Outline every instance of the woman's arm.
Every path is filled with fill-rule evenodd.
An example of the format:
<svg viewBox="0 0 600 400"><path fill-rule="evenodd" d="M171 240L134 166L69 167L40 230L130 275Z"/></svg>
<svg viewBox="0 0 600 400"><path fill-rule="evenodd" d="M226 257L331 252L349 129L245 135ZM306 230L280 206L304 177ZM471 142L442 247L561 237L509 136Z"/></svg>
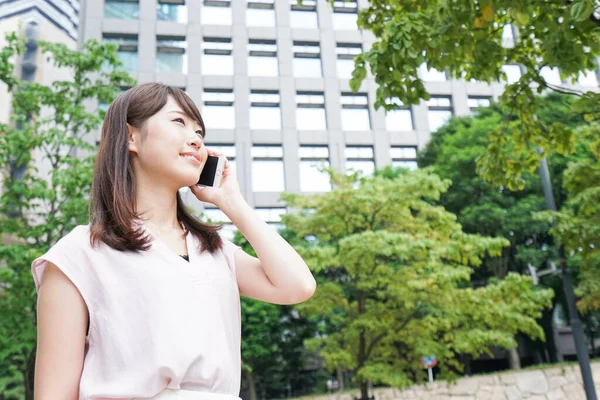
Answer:
<svg viewBox="0 0 600 400"><path fill-rule="evenodd" d="M276 304L295 304L308 300L313 294L316 288L316 282L305 262L289 243L284 240L277 232L262 220L240 195L231 197L222 205L222 210L249 242L259 258L253 257L240 250L235 253L235 261L238 285L240 289L240 295Z"/></svg>
<svg viewBox="0 0 600 400"><path fill-rule="evenodd" d="M77 399L79 395L79 386L83 365L87 324L89 316L86 304L75 286L61 270L52 263L48 263L43 274L38 292L37 313L37 353L35 366L34 393L34 400L59 399Z"/></svg>

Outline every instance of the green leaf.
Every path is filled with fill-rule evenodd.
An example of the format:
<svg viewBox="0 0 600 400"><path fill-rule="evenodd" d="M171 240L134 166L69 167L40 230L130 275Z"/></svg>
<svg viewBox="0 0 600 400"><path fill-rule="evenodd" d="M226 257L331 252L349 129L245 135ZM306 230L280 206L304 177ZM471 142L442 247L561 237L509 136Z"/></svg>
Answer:
<svg viewBox="0 0 600 400"><path fill-rule="evenodd" d="M579 21L584 21L589 19L594 9L594 3L588 0L579 0L581 1L575 2L571 5L571 16L574 20Z"/></svg>
<svg viewBox="0 0 600 400"><path fill-rule="evenodd" d="M516 19L518 23L522 26L529 24L530 20L530 16L528 13L522 12L517 12L516 15Z"/></svg>

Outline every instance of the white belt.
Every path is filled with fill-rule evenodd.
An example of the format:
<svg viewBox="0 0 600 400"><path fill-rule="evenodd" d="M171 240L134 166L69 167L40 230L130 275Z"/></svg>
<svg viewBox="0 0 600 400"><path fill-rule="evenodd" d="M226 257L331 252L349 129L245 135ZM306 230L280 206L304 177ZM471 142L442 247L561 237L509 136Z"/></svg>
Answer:
<svg viewBox="0 0 600 400"><path fill-rule="evenodd" d="M169 400L173 399L182 400L241 400L240 398L232 395L206 392L194 391L178 389L165 389L151 399L156 400Z"/></svg>

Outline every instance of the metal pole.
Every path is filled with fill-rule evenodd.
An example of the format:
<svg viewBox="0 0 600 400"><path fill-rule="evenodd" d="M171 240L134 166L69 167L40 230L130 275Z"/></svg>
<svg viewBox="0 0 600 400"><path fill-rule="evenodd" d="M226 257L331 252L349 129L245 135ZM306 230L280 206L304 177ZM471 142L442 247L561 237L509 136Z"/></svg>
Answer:
<svg viewBox="0 0 600 400"><path fill-rule="evenodd" d="M584 337L582 324L576 306L573 285L572 274L567 265L564 245L559 245L559 261L563 277L563 283L568 309L570 316L570 321L578 360L583 380L584 389L586 394L587 400L597 400L590 363L587 345ZM546 199L547 205L550 210L556 211L557 207L552 189L549 170L545 156L540 163L540 173L542 181L544 194Z"/></svg>
<svg viewBox="0 0 600 400"><path fill-rule="evenodd" d="M431 366L429 369L428 367L428 372L429 382L433 382L433 377L432 370Z"/></svg>

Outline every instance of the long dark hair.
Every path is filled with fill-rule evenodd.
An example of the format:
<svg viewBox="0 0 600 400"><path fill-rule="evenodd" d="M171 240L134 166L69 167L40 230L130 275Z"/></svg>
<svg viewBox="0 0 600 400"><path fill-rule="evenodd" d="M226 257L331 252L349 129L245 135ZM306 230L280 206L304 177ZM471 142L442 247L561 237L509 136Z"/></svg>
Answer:
<svg viewBox="0 0 600 400"><path fill-rule="evenodd" d="M168 100L168 96L172 96L186 114L195 121L206 131L200 112L189 96L181 89L158 83L145 83L131 88L116 98L109 107L105 116L100 144L95 164L90 200L91 240L92 247L100 241L119 251L141 251L150 249L151 240L135 222L140 219L136 205L136 180L128 148L128 124L141 129L144 136L146 121L164 107ZM185 229L195 235L200 240L200 250L204 249L213 252L222 247L222 240L218 232L221 227L208 225L195 218L186 208L178 191L177 195L177 220L183 224Z"/></svg>

